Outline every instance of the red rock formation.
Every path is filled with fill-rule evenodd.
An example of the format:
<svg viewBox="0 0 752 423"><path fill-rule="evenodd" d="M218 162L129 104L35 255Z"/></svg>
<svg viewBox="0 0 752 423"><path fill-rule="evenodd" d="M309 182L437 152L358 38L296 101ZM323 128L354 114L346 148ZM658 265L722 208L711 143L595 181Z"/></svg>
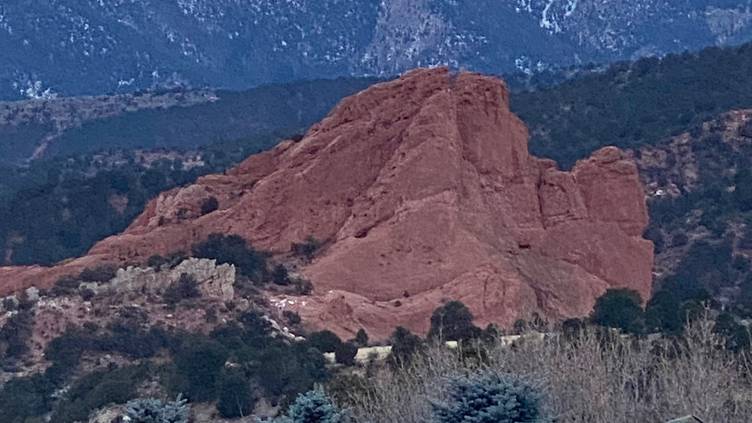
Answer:
<svg viewBox="0 0 752 423"><path fill-rule="evenodd" d="M506 326L535 312L556 319L589 314L595 298L610 287L632 287L646 298L650 294L653 244L641 238L648 217L636 166L617 148L605 148L577 164L571 172L558 171L552 161L533 158L527 151L527 128L508 108L508 91L500 80L469 73L454 75L443 69L413 71L397 81L380 84L347 99L298 143L287 142L270 151L252 157L224 175L206 176L190 187L164 193L122 234L98 243L85 261L141 262L152 255L184 250L215 232L239 234L257 247L281 254L290 251L291 244L312 236L327 243L323 252L301 272L315 284L314 296L277 303L297 310L312 326L327 327L345 335L364 327L375 338L385 338L397 324L425 333L430 314L442 301L457 299L467 303L481 325L492 321ZM201 217L201 203L212 196L219 200L219 210ZM80 266L79 260L66 266Z"/></svg>

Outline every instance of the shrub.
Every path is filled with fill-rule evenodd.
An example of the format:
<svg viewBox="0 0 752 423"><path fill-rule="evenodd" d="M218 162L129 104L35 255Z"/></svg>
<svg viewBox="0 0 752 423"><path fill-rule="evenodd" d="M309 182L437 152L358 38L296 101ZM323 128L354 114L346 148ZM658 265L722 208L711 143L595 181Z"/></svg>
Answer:
<svg viewBox="0 0 752 423"><path fill-rule="evenodd" d="M675 334L681 332L687 316L682 316L681 304L676 296L671 291L661 290L656 293L647 304L645 316L647 329L652 330Z"/></svg>
<svg viewBox="0 0 752 423"><path fill-rule="evenodd" d="M314 258L315 254L321 246L321 243L316 238L312 236L308 236L302 243L293 243L292 248L292 252L296 255L310 261Z"/></svg>
<svg viewBox="0 0 752 423"><path fill-rule="evenodd" d="M65 276L58 279L55 283L51 290L52 295L56 296L69 295L75 294L81 285L81 281L77 278L69 276Z"/></svg>
<svg viewBox="0 0 752 423"><path fill-rule="evenodd" d="M687 245L689 241L689 239L687 235L683 233L679 233L675 235L674 235L672 239L671 247L681 247Z"/></svg>
<svg viewBox="0 0 752 423"><path fill-rule="evenodd" d="M96 292L89 288L84 288L79 291L79 295L83 301L89 301L93 299L96 295Z"/></svg>
<svg viewBox="0 0 752 423"><path fill-rule="evenodd" d="M518 335L520 335L528 331L530 326L526 320L524 319L517 319L514 323L512 328L513 334Z"/></svg>
<svg viewBox="0 0 752 423"><path fill-rule="evenodd" d="M98 351L105 352L114 352L122 354L132 358L145 358L152 357L160 351L167 343L167 336L163 329L153 327L148 330L144 330L139 327L128 326L117 323L111 327L112 334L103 335L93 339L93 348Z"/></svg>
<svg viewBox="0 0 752 423"><path fill-rule="evenodd" d="M91 338L79 328L69 328L61 335L50 342L45 349L44 354L46 359L53 363L69 369L74 368L78 366L80 358L84 351L91 348Z"/></svg>
<svg viewBox="0 0 752 423"><path fill-rule="evenodd" d="M355 363L355 358L358 352L358 347L352 343L349 342L345 343L340 343L334 351L335 355L335 362L348 366L353 366Z"/></svg>
<svg viewBox="0 0 752 423"><path fill-rule="evenodd" d="M500 328L496 324L490 323L480 332L480 338L483 342L490 343L495 342L499 337L502 333Z"/></svg>
<svg viewBox="0 0 752 423"><path fill-rule="evenodd" d="M289 273L286 267L282 264L278 264L273 270L271 276L273 282L278 285L284 286L290 283Z"/></svg>
<svg viewBox="0 0 752 423"><path fill-rule="evenodd" d="M479 328L473 325L473 316L467 307L461 301L451 301L435 310L431 317L431 326L428 335L429 339L442 341L446 340L461 341L470 339L479 336L480 332Z"/></svg>
<svg viewBox="0 0 752 423"><path fill-rule="evenodd" d="M583 331L586 327L585 323L581 319L575 318L571 318L563 321L561 330L563 335L566 339L574 339L578 337Z"/></svg>
<svg viewBox="0 0 752 423"><path fill-rule="evenodd" d="M735 317L728 313L722 313L717 317L712 331L724 339L726 349L736 352L750 348L750 333L748 329L742 325L736 322Z"/></svg>
<svg viewBox="0 0 752 423"><path fill-rule="evenodd" d="M395 366L402 366L410 362L414 355L422 351L424 346L422 340L404 327L397 327L391 337L391 342L392 348L389 360L390 363Z"/></svg>
<svg viewBox="0 0 752 423"><path fill-rule="evenodd" d="M288 310L283 311L283 316L289 325L296 325L300 324L302 320L299 314L295 312Z"/></svg>
<svg viewBox="0 0 752 423"><path fill-rule="evenodd" d="M282 418L280 423L344 423L349 421L346 413L333 404L330 398L323 392L319 390L314 390L298 396L294 403L289 408L286 417Z"/></svg>
<svg viewBox="0 0 752 423"><path fill-rule="evenodd" d="M14 311L18 309L19 302L13 297L8 297L4 299L3 298L2 304L3 310L7 312L8 311Z"/></svg>
<svg viewBox="0 0 752 423"><path fill-rule="evenodd" d="M165 257L166 263L168 266L172 268L186 260L188 258L188 254L183 251L177 251L172 253Z"/></svg>
<svg viewBox="0 0 752 423"><path fill-rule="evenodd" d="M257 369L257 380L270 396L283 396L289 399L294 397L313 388L314 384L325 381L329 376L326 367L326 362L320 351L314 348L308 348L306 343L290 345L278 345L264 349L258 361L264 364Z"/></svg>
<svg viewBox="0 0 752 423"><path fill-rule="evenodd" d="M137 385L144 379L147 373L145 367L128 367L111 371L97 371L89 374L76 381L63 397L53 413L52 422L69 423L86 420L91 412L108 404L122 404L135 397Z"/></svg>
<svg viewBox="0 0 752 423"><path fill-rule="evenodd" d="M194 342L185 342L174 358L176 377L172 384L172 388L175 393L184 393L191 402L211 401L216 397L216 388L220 373L228 357L228 351L218 342L207 340L199 340Z"/></svg>
<svg viewBox="0 0 752 423"><path fill-rule="evenodd" d="M108 282L113 279L116 275L116 270L115 266L103 265L92 268L86 268L80 273L79 279L84 282Z"/></svg>
<svg viewBox="0 0 752 423"><path fill-rule="evenodd" d="M295 294L300 295L310 295L313 290L313 284L309 280L301 278L294 278L293 282L295 290L294 289Z"/></svg>
<svg viewBox="0 0 752 423"><path fill-rule="evenodd" d="M460 377L450 381L448 389L448 398L444 401L437 401L432 404L436 423L542 423L548 421L542 417L540 395L529 385L515 378L508 376L502 376L492 372L483 372L467 377Z"/></svg>
<svg viewBox="0 0 752 423"><path fill-rule="evenodd" d="M334 333L328 330L311 333L307 340L310 345L323 353L333 353L339 348L343 341Z"/></svg>
<svg viewBox="0 0 752 423"><path fill-rule="evenodd" d="M3 358L22 358L24 354L28 351L28 341L32 334L32 329L34 317L34 313L28 310L23 310L10 317L2 328L0 328L0 345L4 345L5 354Z"/></svg>
<svg viewBox="0 0 752 423"><path fill-rule="evenodd" d="M168 304L175 305L183 300L200 297L201 293L198 287L198 283L194 276L184 273L182 273L178 280L170 284L163 294L164 301Z"/></svg>
<svg viewBox="0 0 752 423"><path fill-rule="evenodd" d="M749 138L752 138L752 120L748 120L744 125L739 128L740 134L741 136Z"/></svg>
<svg viewBox="0 0 752 423"><path fill-rule="evenodd" d="M215 197L211 196L211 197L204 199L201 204L200 208L201 216L211 213L219 209L219 202Z"/></svg>
<svg viewBox="0 0 752 423"><path fill-rule="evenodd" d="M269 320L261 311L255 310L250 310L241 314L238 318L238 322L242 323L242 324L248 332L256 333L260 335L270 335L272 332L272 326Z"/></svg>
<svg viewBox="0 0 752 423"><path fill-rule="evenodd" d="M257 251L247 244L245 240L239 236L235 235L211 234L207 240L193 246L193 255L198 258L216 259L218 263L223 264L227 263L235 265L238 269L239 273L255 281L263 281L267 276L267 269L266 256L262 253Z"/></svg>
<svg viewBox="0 0 752 423"><path fill-rule="evenodd" d="M41 415L48 411L52 402L52 394L55 388L43 375L38 374L33 376L13 379L7 382L0 391L0 412L6 421L13 422L24 422L26 418Z"/></svg>
<svg viewBox="0 0 752 423"><path fill-rule="evenodd" d="M128 402L126 406L126 415L132 423L187 423L189 418L190 408L186 400L179 396L174 402L166 402L156 399L138 399Z"/></svg>
<svg viewBox="0 0 752 423"><path fill-rule="evenodd" d="M227 418L234 418L247 416L253 411L256 401L251 391L250 383L241 371L226 371L219 380L217 409L222 417Z"/></svg>
<svg viewBox="0 0 752 423"><path fill-rule="evenodd" d="M359 329L355 336L354 341L355 345L359 346L360 347L366 347L368 346L369 338L367 332L362 328L360 329Z"/></svg>
<svg viewBox="0 0 752 423"><path fill-rule="evenodd" d="M159 269L162 265L166 264L168 260L164 257L160 255L153 255L148 258L147 262L147 266L148 266L152 268Z"/></svg>
<svg viewBox="0 0 752 423"><path fill-rule="evenodd" d="M623 330L630 333L637 333L641 331L643 323L643 311L641 307L641 299L639 294L635 291L627 289L611 289L597 299L591 318L594 323L605 327L616 328Z"/></svg>

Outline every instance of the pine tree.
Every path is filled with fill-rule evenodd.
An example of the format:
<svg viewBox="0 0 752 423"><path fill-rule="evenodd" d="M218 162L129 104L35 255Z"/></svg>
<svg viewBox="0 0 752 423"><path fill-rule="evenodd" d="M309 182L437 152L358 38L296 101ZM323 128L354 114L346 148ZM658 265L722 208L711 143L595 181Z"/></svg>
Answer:
<svg viewBox="0 0 752 423"><path fill-rule="evenodd" d="M249 382L242 372L238 371L228 371L223 374L219 382L217 409L222 417L229 418L243 417L251 414L256 404L256 398L254 398Z"/></svg>
<svg viewBox="0 0 752 423"><path fill-rule="evenodd" d="M480 336L480 329L474 326L473 321L474 317L468 308L461 301L451 301L446 304L436 309L431 316L431 326L427 337L432 340L451 341L462 341Z"/></svg>
<svg viewBox="0 0 752 423"><path fill-rule="evenodd" d="M366 347L368 346L369 338L367 332L362 328L358 330L354 339L354 342L357 346L362 347Z"/></svg>

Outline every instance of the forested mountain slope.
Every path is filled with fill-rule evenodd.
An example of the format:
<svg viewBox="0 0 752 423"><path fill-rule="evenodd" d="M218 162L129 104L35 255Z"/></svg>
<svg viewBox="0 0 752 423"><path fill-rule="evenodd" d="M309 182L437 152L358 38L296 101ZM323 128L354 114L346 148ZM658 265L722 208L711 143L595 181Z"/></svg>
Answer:
<svg viewBox="0 0 752 423"><path fill-rule="evenodd" d="M341 98L358 91L373 83L374 79L343 78L332 80L320 80L263 86L245 91L181 90L147 92L109 96L59 98L0 103L0 163L15 164L31 159L39 159L78 153L88 153L109 149L175 148L191 149L210 143L302 131L325 115Z"/></svg>
<svg viewBox="0 0 752 423"><path fill-rule="evenodd" d="M752 15L750 0L395 0L381 1L304 0L294 1L245 0L42 1L3 2L0 14L0 99L128 92L145 88L183 86L241 89L265 83L338 76L377 75L387 77L414 67L442 64L493 73L506 73L514 69L532 73L546 68L606 62L742 42L752 38Z"/></svg>
<svg viewBox="0 0 752 423"><path fill-rule="evenodd" d="M696 53L671 55L661 60L653 58L615 64L603 72L572 79L552 88L515 94L512 99L512 107L531 128L531 149L537 154L553 158L562 164L570 165L600 146L609 145L632 148L653 144L668 136L678 134L731 109L752 107L752 43L734 48L709 48Z"/></svg>

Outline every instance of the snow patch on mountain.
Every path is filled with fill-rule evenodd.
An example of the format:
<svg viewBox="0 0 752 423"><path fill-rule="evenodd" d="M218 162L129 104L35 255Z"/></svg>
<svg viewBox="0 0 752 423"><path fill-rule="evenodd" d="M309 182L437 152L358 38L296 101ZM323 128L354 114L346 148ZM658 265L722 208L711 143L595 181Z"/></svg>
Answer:
<svg viewBox="0 0 752 423"><path fill-rule="evenodd" d="M289 0L82 0L75 2L52 0L45 2L1 2L0 7L0 45L4 51L0 69L0 99L26 96L27 82L18 75L27 75L30 81L44 81L44 87L66 95L110 93L183 84L194 86L210 85L238 89L265 83L350 75L392 75L417 66L445 65L495 73L519 70L535 72L543 62L546 66L569 66L590 62L603 62L747 41L752 39L752 0L546 0Z"/></svg>

